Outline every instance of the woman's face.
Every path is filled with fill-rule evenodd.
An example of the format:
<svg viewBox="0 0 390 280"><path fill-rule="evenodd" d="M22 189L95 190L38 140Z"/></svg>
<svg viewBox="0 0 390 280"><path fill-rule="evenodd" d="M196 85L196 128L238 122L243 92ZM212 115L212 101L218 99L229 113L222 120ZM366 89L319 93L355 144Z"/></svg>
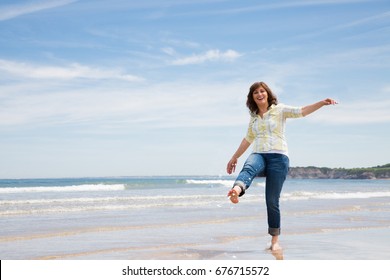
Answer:
<svg viewBox="0 0 390 280"><path fill-rule="evenodd" d="M266 90L261 86L260 87L256 89L253 93L253 98L258 107L261 106L261 107L265 106L268 107L268 94Z"/></svg>

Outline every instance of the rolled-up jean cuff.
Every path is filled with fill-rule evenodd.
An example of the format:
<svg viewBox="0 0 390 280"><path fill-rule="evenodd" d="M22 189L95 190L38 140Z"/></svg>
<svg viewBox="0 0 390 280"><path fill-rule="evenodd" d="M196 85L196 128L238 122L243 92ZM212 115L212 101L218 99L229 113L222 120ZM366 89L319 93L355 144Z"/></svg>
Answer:
<svg viewBox="0 0 390 280"><path fill-rule="evenodd" d="M270 228L269 227L268 232L271 236L279 236L281 231L280 228Z"/></svg>
<svg viewBox="0 0 390 280"><path fill-rule="evenodd" d="M235 181L234 186L233 184L233 189L236 186L242 187L241 188L242 191L239 196L240 197L244 195L247 188L244 182L240 181Z"/></svg>

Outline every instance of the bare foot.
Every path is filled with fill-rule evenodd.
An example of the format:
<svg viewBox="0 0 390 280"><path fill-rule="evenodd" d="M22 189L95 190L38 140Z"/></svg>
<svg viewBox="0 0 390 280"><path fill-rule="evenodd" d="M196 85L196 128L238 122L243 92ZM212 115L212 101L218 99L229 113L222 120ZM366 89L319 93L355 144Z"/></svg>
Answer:
<svg viewBox="0 0 390 280"><path fill-rule="evenodd" d="M271 251L281 251L282 249L282 248L279 244L278 242L274 243L273 243L270 248Z"/></svg>
<svg viewBox="0 0 390 280"><path fill-rule="evenodd" d="M234 188L229 191L227 196L230 198L231 202L235 204L239 202L238 198L240 193L241 193L241 188L237 186L234 187Z"/></svg>

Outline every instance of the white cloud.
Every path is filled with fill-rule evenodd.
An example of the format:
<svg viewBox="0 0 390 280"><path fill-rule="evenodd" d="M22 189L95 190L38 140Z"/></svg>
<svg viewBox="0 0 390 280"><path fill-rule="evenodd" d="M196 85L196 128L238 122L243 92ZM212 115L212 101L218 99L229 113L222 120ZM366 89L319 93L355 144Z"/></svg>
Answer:
<svg viewBox="0 0 390 280"><path fill-rule="evenodd" d="M32 3L27 3L17 4L6 6L0 7L0 21L8 20L19 16L36 12L43 10L54 8L61 6L67 5L79 1L77 0L58 0L56 1L36 1Z"/></svg>
<svg viewBox="0 0 390 280"><path fill-rule="evenodd" d="M163 53L167 54L168 55L172 56L176 54L176 52L173 48L169 47L166 47L161 49Z"/></svg>
<svg viewBox="0 0 390 280"><path fill-rule="evenodd" d="M102 126L118 129L132 125L138 125L154 127L209 127L232 126L246 124L248 115L244 105L245 95L237 94L243 86L238 84L198 84L185 82L147 85L143 84L137 84L129 88L124 85L104 85L92 83L88 88L62 88L38 81L40 85L35 82L27 84L23 87L15 85L16 89L10 86L0 86L2 109L0 113L0 126L14 126L32 125L44 127L55 125L68 124L76 125L85 124L97 130ZM222 107L221 100L226 100ZM182 88L186 89L184 94Z"/></svg>
<svg viewBox="0 0 390 280"><path fill-rule="evenodd" d="M201 47L202 44L192 41L176 39L162 39L162 42L166 44L172 45L176 47L192 48L194 48L192 49Z"/></svg>
<svg viewBox="0 0 390 280"><path fill-rule="evenodd" d="M386 11L386 12L378 14L373 16L367 17L344 24L336 27L333 29L341 29L350 28L362 25L366 25L366 24L379 21L383 19L388 19L390 16L390 11Z"/></svg>
<svg viewBox="0 0 390 280"><path fill-rule="evenodd" d="M190 11L184 12L180 14L181 16L208 15L232 14L249 13L255 13L259 11L276 10L293 8L308 7L315 6L336 5L351 4L364 2L368 2L371 0L302 0L297 1L275 1L268 3L263 3L255 5L249 6L242 6L230 8L215 10L211 9L206 11L201 12L197 11Z"/></svg>
<svg viewBox="0 0 390 280"><path fill-rule="evenodd" d="M210 50L204 53L199 54L195 54L187 57L177 59L172 62L173 65L179 65L200 64L209 61L231 61L236 59L241 56L243 55L233 50L228 50L224 52L219 51L221 50L216 49L214 50Z"/></svg>
<svg viewBox="0 0 390 280"><path fill-rule="evenodd" d="M0 72L14 76L37 79L57 79L64 80L80 78L95 79L117 79L131 82L142 81L144 78L124 73L123 71L116 69L102 69L74 63L64 67L54 66L43 66L5 60L0 60Z"/></svg>

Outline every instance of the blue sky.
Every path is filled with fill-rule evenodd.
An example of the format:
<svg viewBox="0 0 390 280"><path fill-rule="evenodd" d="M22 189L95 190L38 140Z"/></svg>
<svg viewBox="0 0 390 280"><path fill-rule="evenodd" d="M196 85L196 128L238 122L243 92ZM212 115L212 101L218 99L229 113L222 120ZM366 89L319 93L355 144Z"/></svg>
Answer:
<svg viewBox="0 0 390 280"><path fill-rule="evenodd" d="M333 0L253 1L203 0L198 1L158 0L128 1L121 0L101 1L54 0L4 1L0 5L0 178L166 175L226 175L225 166L246 133L249 116L245 103L249 86L256 81L265 81L276 93L281 103L297 106L307 105L328 97L338 99L339 105L325 107L306 118L287 121L287 131L291 166L366 167L390 162L389 140L390 136L390 2L386 0ZM241 166L247 154L239 160Z"/></svg>

